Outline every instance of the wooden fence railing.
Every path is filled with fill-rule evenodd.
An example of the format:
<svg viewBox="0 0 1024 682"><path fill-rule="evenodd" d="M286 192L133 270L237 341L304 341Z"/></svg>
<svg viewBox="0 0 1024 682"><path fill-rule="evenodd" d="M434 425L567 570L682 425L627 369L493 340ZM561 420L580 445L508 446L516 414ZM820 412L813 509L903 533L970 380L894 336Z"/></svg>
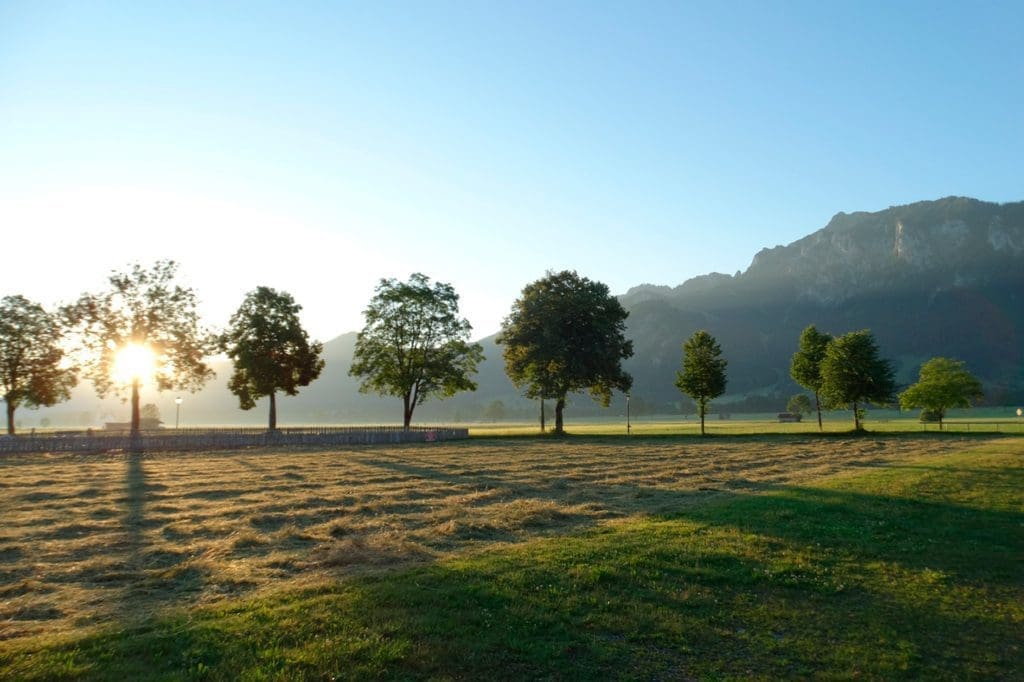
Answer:
<svg viewBox="0 0 1024 682"><path fill-rule="evenodd" d="M941 431L972 432L987 432L1024 433L1024 419L1015 421L943 421ZM921 428L925 431L940 431L940 424L936 422L921 422Z"/></svg>
<svg viewBox="0 0 1024 682"><path fill-rule="evenodd" d="M468 438L468 429L444 427L412 427L406 430L401 427L381 426L377 427L287 427L273 431L257 428L176 429L172 430L144 431L133 437L129 431L105 431L65 432L50 434L26 434L0 437L0 453L53 452L91 452L117 450L134 451L175 451L217 449L272 445L320 445L393 444L444 441Z"/></svg>

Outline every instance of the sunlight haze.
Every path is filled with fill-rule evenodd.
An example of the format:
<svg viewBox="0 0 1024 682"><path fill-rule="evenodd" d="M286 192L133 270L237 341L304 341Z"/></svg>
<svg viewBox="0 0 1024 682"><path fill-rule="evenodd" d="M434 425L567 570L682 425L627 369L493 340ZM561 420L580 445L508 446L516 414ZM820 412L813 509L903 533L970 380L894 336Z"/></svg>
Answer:
<svg viewBox="0 0 1024 682"><path fill-rule="evenodd" d="M1022 78L1020 5L749 3L399 3L390 5L14 2L0 4L0 216L6 253L3 295L19 293L49 305L101 288L109 271L168 257L181 262L181 281L197 289L207 324L222 328L247 292L262 284L291 292L313 337L325 340L362 327L361 315L380 277L405 278L415 270L454 285L477 338L494 333L523 286L551 269L574 269L619 293L644 282L674 286L698 274L744 270L758 249L792 241L825 225L837 211L877 210L899 203L959 194L997 202L1020 199Z"/></svg>

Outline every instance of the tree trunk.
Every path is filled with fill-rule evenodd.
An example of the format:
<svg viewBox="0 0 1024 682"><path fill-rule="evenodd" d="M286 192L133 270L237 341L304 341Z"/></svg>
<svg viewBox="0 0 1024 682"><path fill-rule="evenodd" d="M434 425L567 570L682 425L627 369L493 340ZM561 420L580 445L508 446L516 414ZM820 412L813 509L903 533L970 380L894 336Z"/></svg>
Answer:
<svg viewBox="0 0 1024 682"><path fill-rule="evenodd" d="M540 401L540 429L541 433L544 433L546 429L545 416L545 405L543 397Z"/></svg>
<svg viewBox="0 0 1024 682"><path fill-rule="evenodd" d="M14 415L16 406L9 398L6 401L7 427L7 435L14 435L15 433Z"/></svg>
<svg viewBox="0 0 1024 682"><path fill-rule="evenodd" d="M140 407L139 382L139 378L133 378L132 382L131 403L131 415L130 428L132 436L138 436L140 431Z"/></svg>
<svg viewBox="0 0 1024 682"><path fill-rule="evenodd" d="M269 396L270 400L268 423L268 431L276 431L277 416L276 403L276 392L272 391Z"/></svg>
<svg viewBox="0 0 1024 682"><path fill-rule="evenodd" d="M704 436L705 434L705 423L706 405L704 401L698 401L698 408L700 420L701 435Z"/></svg>
<svg viewBox="0 0 1024 682"><path fill-rule="evenodd" d="M853 408L855 423L855 431L861 431L861 426L859 416L858 404L855 400L853 403Z"/></svg>
<svg viewBox="0 0 1024 682"><path fill-rule="evenodd" d="M410 395L403 396L403 428L405 431L409 431L414 408L415 406Z"/></svg>
<svg viewBox="0 0 1024 682"><path fill-rule="evenodd" d="M943 426L944 410L940 410L938 414L939 420L939 428L941 432L943 430Z"/></svg>
<svg viewBox="0 0 1024 682"><path fill-rule="evenodd" d="M818 391L815 391L815 404L816 406L818 423L820 432L823 431L821 409L820 400Z"/></svg>
<svg viewBox="0 0 1024 682"><path fill-rule="evenodd" d="M556 402L555 417L556 421L555 426L555 434L559 435L563 435L564 433L563 410L565 406L565 397L560 397Z"/></svg>

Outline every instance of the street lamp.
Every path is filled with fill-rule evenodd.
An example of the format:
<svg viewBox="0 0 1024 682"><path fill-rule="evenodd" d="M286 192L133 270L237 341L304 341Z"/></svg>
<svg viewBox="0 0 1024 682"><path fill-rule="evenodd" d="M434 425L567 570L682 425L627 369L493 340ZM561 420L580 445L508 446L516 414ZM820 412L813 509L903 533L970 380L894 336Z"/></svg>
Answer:
<svg viewBox="0 0 1024 682"><path fill-rule="evenodd" d="M183 400L180 396L175 398L176 409L176 413L175 428L177 430L179 426L180 418L180 407Z"/></svg>

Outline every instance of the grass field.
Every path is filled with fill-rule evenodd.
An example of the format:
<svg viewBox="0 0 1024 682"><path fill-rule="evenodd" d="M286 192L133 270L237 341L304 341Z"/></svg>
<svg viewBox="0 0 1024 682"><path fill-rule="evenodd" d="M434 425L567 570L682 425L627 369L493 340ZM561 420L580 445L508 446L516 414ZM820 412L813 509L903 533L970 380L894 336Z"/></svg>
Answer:
<svg viewBox="0 0 1024 682"><path fill-rule="evenodd" d="M853 428L852 417L832 412L824 421L820 433L816 419L812 416L799 423L780 423L774 415L741 415L728 419L707 418L705 428L708 435L803 435L836 434L849 435ZM988 417L974 416L949 419L943 424L942 431L953 433L1000 433L1024 435L1024 420L1016 417ZM634 436L700 435L700 423L696 418L644 417L631 421L629 433ZM867 431L873 433L906 433L910 434L937 433L940 429L938 423L922 423L915 417L897 417L895 411L871 411L864 425ZM565 427L567 432L576 435L626 435L627 431L625 417L615 421L604 418L568 420ZM539 424L532 422L465 423L472 435L491 437L498 436L539 435Z"/></svg>
<svg viewBox="0 0 1024 682"><path fill-rule="evenodd" d="M189 678L535 677L600 678L777 677L1013 677L1024 665L1020 634L1024 625L1024 467L1024 439L1006 437L873 435L816 437L483 439L444 445L311 451L22 457L0 460L0 508L6 523L0 534L0 677Z"/></svg>

